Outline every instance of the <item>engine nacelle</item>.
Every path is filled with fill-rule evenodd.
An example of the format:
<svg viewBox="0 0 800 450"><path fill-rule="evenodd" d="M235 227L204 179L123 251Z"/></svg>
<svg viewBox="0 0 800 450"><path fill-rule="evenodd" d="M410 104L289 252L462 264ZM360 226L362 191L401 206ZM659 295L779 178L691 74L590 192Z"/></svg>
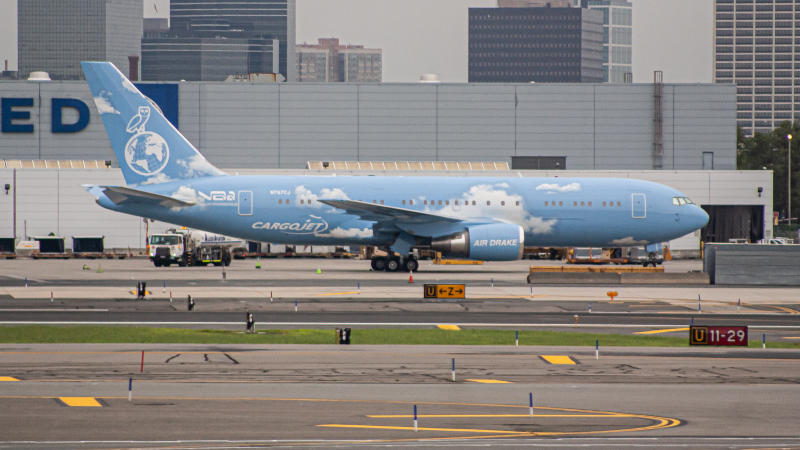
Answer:
<svg viewBox="0 0 800 450"><path fill-rule="evenodd" d="M524 231L519 225L511 224L488 224L471 226L463 231L446 236L432 238L431 249L452 257L456 257L487 261L509 261L521 259L524 247Z"/></svg>

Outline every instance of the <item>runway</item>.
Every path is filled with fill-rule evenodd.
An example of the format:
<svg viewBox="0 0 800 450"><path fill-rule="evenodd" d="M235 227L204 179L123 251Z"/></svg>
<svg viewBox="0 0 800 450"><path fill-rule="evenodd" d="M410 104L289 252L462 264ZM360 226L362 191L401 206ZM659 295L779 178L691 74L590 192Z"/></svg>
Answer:
<svg viewBox="0 0 800 450"><path fill-rule="evenodd" d="M683 448L750 448L798 445L795 410L799 400L797 369L800 350L632 349L604 351L598 359L587 349L563 347L513 348L443 346L313 346L97 345L2 345L3 374L20 381L0 381L3 431L2 445L17 448L157 448L370 447L454 447L483 446L517 448L534 445L563 448L594 447ZM576 364L552 364L543 355L566 355ZM413 429L413 405L418 409L418 430ZM456 360L456 382L451 381L451 359ZM140 350L145 350L144 371L140 372ZM129 379L133 379L130 403L128 399ZM532 398L534 417L529 417Z"/></svg>
<svg viewBox="0 0 800 450"><path fill-rule="evenodd" d="M796 427L800 350L765 348L618 348L546 347L527 342L520 346L359 346L358 328L379 327L425 328L457 323L459 327L631 334L642 332L685 337L688 324L748 325L751 340L766 336L768 344L800 338L800 290L793 288L682 286L527 286L527 262L468 267L423 267L410 284L407 275L367 272L363 261L306 260L263 261L261 271L236 260L221 279L221 268L154 269L147 261L90 261L91 270L82 270L83 261L0 261L0 325L81 323L138 326L244 329L244 311L254 313L257 329L353 327L353 345L55 344L0 344L0 449L69 449L156 448L161 449L284 448L489 447L709 449L800 448L800 433ZM434 301L421 298L423 283L466 283L467 298L459 301ZM149 296L140 301L132 294L136 281L148 281ZM195 311L186 311L186 294L196 300ZM698 262L679 262L674 267L691 270ZM612 302L605 293L612 290L619 294ZM418 412L416 432L413 417L415 404Z"/></svg>

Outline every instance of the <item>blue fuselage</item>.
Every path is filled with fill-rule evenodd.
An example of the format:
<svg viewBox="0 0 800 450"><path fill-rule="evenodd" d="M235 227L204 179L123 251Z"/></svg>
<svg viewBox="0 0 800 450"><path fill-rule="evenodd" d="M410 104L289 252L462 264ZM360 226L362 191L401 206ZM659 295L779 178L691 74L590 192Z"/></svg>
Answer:
<svg viewBox="0 0 800 450"><path fill-rule="evenodd" d="M707 223L708 216L698 205L675 201L686 196L674 189L655 183L631 179L588 178L459 177L329 176L218 176L191 179L152 185L141 185L138 189L195 203L185 207L162 207L133 203L116 205L103 195L99 199L99 205L112 210L254 241L304 245L391 245L402 231L421 237L435 237L458 231L468 224L495 223L511 223L523 227L525 246L562 247L614 247L640 245L668 241L695 231ZM353 200L405 210L417 211L460 220L438 222L429 220L416 226L412 223L387 225L321 202L319 200Z"/></svg>

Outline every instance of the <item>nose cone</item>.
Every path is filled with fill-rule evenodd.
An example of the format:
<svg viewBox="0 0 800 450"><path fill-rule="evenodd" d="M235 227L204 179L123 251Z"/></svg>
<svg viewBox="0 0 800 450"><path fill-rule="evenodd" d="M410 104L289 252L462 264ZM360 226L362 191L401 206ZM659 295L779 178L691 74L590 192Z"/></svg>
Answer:
<svg viewBox="0 0 800 450"><path fill-rule="evenodd" d="M700 206L696 205L690 205L686 212L684 221L682 220L690 229L690 233L703 227L708 223L709 219L708 215Z"/></svg>

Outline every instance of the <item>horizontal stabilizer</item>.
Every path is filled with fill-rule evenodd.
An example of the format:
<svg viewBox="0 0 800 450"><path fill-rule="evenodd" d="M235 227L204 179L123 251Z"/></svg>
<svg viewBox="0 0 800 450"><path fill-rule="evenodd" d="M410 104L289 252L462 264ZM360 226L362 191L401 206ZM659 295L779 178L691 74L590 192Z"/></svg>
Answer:
<svg viewBox="0 0 800 450"><path fill-rule="evenodd" d="M195 203L182 200L171 197L131 188L116 186L99 186L99 188L105 196L115 204L118 205L138 203L143 204L159 205L165 207L186 207L195 205Z"/></svg>

